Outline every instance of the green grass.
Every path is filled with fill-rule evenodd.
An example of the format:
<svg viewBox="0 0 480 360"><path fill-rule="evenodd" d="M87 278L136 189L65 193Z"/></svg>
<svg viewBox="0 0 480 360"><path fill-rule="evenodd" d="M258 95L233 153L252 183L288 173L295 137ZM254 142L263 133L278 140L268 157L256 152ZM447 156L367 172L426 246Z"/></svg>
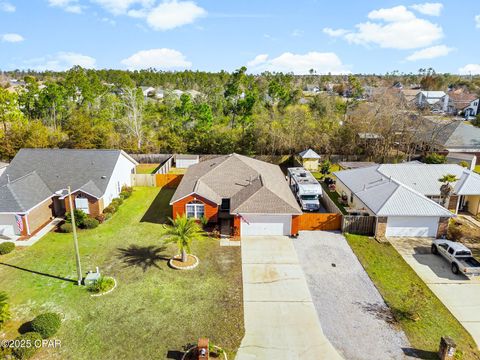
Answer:
<svg viewBox="0 0 480 360"><path fill-rule="evenodd" d="M185 174L187 169L185 168L174 168L174 167L170 169L168 173L171 174Z"/></svg>
<svg viewBox="0 0 480 360"><path fill-rule="evenodd" d="M6 339L17 337L19 326L44 311L59 311L65 319L56 338L62 341L61 349L42 350L41 358L86 359L166 359L169 352L181 351L186 344L195 343L199 337L206 336L232 354L236 351L243 336L243 313L240 250L235 247L220 247L218 240L210 239L193 244L192 252L200 258L200 265L193 271L174 271L167 266L166 260L176 253L175 246L161 247L162 223L170 213L168 203L174 191L155 188L135 188L134 193L111 219L97 228L78 232L83 271L99 267L103 275L115 277L119 286L110 294L97 298L91 297L85 288L76 286L70 280L76 277L72 238L71 234L50 233L32 247L17 250L0 258L0 289L6 291L10 298L13 318L6 326Z"/></svg>
<svg viewBox="0 0 480 360"><path fill-rule="evenodd" d="M480 165L476 165L474 169L475 172L480 173Z"/></svg>
<svg viewBox="0 0 480 360"><path fill-rule="evenodd" d="M136 173L139 174L151 174L155 172L158 168L161 165L159 164L138 164L136 168Z"/></svg>
<svg viewBox="0 0 480 360"><path fill-rule="evenodd" d="M342 213L344 215L348 214L347 213L344 206L340 203L340 195L335 191L333 191L333 192L329 190L327 185L323 182L320 182L321 185L323 189L323 191L336 205Z"/></svg>
<svg viewBox="0 0 480 360"><path fill-rule="evenodd" d="M387 304L392 310L401 327L406 334L412 346L423 354L422 358L438 359L436 354L441 336L449 336L455 340L458 348L462 353L461 359L479 359L480 355L472 338L462 326L410 267L390 244L382 244L369 237L346 234L347 239L350 245ZM417 303L415 307L420 317L416 322L401 315L412 310L412 303ZM414 293L410 292L413 286L419 290Z"/></svg>

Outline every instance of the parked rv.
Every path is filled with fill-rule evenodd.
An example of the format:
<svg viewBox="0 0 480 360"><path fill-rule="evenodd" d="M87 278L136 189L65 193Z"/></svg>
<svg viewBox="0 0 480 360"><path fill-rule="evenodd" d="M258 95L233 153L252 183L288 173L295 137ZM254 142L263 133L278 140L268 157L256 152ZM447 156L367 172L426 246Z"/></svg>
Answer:
<svg viewBox="0 0 480 360"><path fill-rule="evenodd" d="M316 211L320 209L320 198L322 195L322 187L312 174L307 170L301 167L288 168L288 180L290 188L295 195L302 209L306 211Z"/></svg>

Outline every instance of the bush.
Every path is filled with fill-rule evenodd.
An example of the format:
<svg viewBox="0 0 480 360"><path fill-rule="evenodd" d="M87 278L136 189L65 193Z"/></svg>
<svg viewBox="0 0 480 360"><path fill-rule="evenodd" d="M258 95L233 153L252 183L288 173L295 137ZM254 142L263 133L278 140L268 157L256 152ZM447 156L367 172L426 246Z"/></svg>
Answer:
<svg viewBox="0 0 480 360"><path fill-rule="evenodd" d="M100 223L98 224L100 224L104 222L105 222L106 218L106 215L104 214L100 214L94 218Z"/></svg>
<svg viewBox="0 0 480 360"><path fill-rule="evenodd" d="M104 213L103 216L104 214L105 221L109 220L112 216L114 214L110 213Z"/></svg>
<svg viewBox="0 0 480 360"><path fill-rule="evenodd" d="M64 223L59 227L59 231L63 233L71 233L73 231L73 227L71 223Z"/></svg>
<svg viewBox="0 0 480 360"><path fill-rule="evenodd" d="M202 216L200 219L200 222L204 227L208 225L209 220L206 216Z"/></svg>
<svg viewBox="0 0 480 360"><path fill-rule="evenodd" d="M0 255L4 255L9 253L13 251L15 248L15 244L12 242L5 242L0 244Z"/></svg>
<svg viewBox="0 0 480 360"><path fill-rule="evenodd" d="M32 320L31 325L32 330L39 333L42 338L48 338L56 334L59 329L61 325L61 318L59 314L55 313L46 313L38 315L35 319Z"/></svg>
<svg viewBox="0 0 480 360"><path fill-rule="evenodd" d="M77 226L80 227L84 224L83 223L88 216L84 211L79 209L75 209L74 212L75 221ZM72 223L71 214L72 213L68 212L65 217L66 224L67 223Z"/></svg>
<svg viewBox="0 0 480 360"><path fill-rule="evenodd" d="M115 282L113 278L111 277L105 277L101 276L93 285L88 286L88 291L95 293L102 293L106 292L110 290L115 286Z"/></svg>
<svg viewBox="0 0 480 360"><path fill-rule="evenodd" d="M446 163L446 157L440 154L436 153L433 153L426 155L424 159L425 163L430 164L442 164Z"/></svg>
<svg viewBox="0 0 480 360"><path fill-rule="evenodd" d="M9 311L8 297L6 293L2 291L0 291L0 329L4 327L2 326L11 318L10 309Z"/></svg>
<svg viewBox="0 0 480 360"><path fill-rule="evenodd" d="M461 166L465 168L468 168L469 166L468 162L464 161L460 161L459 164Z"/></svg>
<svg viewBox="0 0 480 360"><path fill-rule="evenodd" d="M124 199L128 199L131 195L131 193L129 192L125 192L123 191L119 194L120 198Z"/></svg>
<svg viewBox="0 0 480 360"><path fill-rule="evenodd" d="M89 217L85 219L83 223L82 228L87 229L93 229L99 226L99 222L98 220L94 218Z"/></svg>
<svg viewBox="0 0 480 360"><path fill-rule="evenodd" d="M116 205L117 207L117 208L121 205L123 204L123 199L121 198L114 198L112 201L112 203Z"/></svg>
<svg viewBox="0 0 480 360"><path fill-rule="evenodd" d="M103 211L106 214L113 214L118 210L118 206L117 204L112 202L111 204L106 207Z"/></svg>
<svg viewBox="0 0 480 360"><path fill-rule="evenodd" d="M133 188L128 186L123 186L121 190L122 192L129 193L131 195L133 191Z"/></svg>
<svg viewBox="0 0 480 360"><path fill-rule="evenodd" d="M21 335L14 340L21 341L24 345L14 348L12 352L16 358L21 360L30 358L34 355L38 348L42 339L42 337L39 333L35 332L28 332Z"/></svg>

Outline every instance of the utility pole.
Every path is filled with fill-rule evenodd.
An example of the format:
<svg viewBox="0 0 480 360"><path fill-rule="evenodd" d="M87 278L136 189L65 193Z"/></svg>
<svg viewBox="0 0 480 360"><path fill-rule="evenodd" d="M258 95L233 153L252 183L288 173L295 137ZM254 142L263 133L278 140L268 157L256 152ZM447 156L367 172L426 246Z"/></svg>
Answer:
<svg viewBox="0 0 480 360"><path fill-rule="evenodd" d="M68 186L68 190L69 204L71 216L74 245L76 261L77 275L77 284L80 286L82 283L82 277L83 279L80 260L80 256L78 242L76 228L74 213L73 201L72 200L71 188L72 187Z"/></svg>

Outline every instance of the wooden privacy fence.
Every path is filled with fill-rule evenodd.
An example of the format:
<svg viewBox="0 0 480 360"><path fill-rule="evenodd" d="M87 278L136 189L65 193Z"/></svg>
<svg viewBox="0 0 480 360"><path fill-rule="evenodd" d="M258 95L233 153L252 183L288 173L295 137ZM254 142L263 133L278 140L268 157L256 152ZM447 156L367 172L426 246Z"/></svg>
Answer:
<svg viewBox="0 0 480 360"><path fill-rule="evenodd" d="M376 217L374 216L343 216L342 224L341 228L343 232L354 234L363 235L368 235L372 236L376 234L375 233Z"/></svg>
<svg viewBox="0 0 480 360"><path fill-rule="evenodd" d="M338 207L333 201L328 193L329 192L328 188L324 187L323 188L323 195L320 199L320 201L326 210L330 212L331 213L342 214L341 210Z"/></svg>
<svg viewBox="0 0 480 360"><path fill-rule="evenodd" d="M180 182L183 177L183 174L132 174L132 181L134 186L160 187L171 188L177 188Z"/></svg>
<svg viewBox="0 0 480 360"><path fill-rule="evenodd" d="M299 224L299 230L322 230L327 231L340 230L342 223L342 215L333 213L304 213L300 215Z"/></svg>

